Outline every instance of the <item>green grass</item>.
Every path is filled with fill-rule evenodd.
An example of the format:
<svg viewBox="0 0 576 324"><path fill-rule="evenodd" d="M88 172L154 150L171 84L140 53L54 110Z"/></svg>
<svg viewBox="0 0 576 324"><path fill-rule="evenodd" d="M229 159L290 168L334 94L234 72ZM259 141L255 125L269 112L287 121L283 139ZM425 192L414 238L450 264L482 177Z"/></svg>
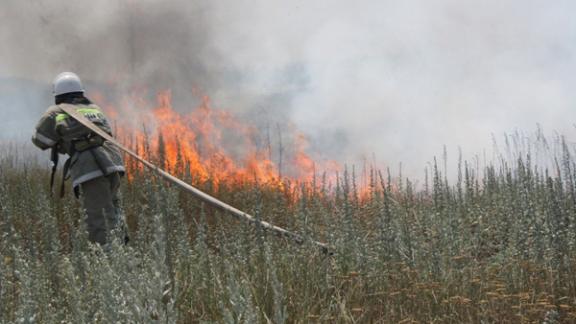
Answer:
<svg viewBox="0 0 576 324"><path fill-rule="evenodd" d="M576 169L572 148L559 139L547 147L540 138L534 146L510 145L499 163L478 167L477 163L459 162L454 183L449 183L442 167L432 164L427 181L421 185L375 170L367 170L369 193L360 196L352 170L343 173L334 187L311 190L309 186L296 187L297 192L286 193L262 184L221 185L215 193L210 183L195 183L193 175L182 175L186 180L249 213L310 238L327 242L334 248L334 256L325 256L311 245L297 246L214 210L144 171L135 172L133 180L123 184L123 204L133 240L128 247L115 246L108 255L87 243L80 207L70 193L65 200L50 197L48 190L49 168L15 149L4 148L0 157L0 323L82 323L213 322L236 323L409 323L414 322L463 323L576 322ZM549 161L547 169L533 161Z"/></svg>

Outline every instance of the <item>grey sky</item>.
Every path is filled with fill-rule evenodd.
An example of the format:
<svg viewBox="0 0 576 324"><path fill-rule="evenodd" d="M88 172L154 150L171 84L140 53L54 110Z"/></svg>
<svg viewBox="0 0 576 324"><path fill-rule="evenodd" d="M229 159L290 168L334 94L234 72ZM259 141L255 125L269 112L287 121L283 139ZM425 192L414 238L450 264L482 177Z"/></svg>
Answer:
<svg viewBox="0 0 576 324"><path fill-rule="evenodd" d="M307 1L233 0L227 1L26 1L7 0L2 3L0 38L0 79L18 78L47 84L60 70L73 69L99 87L113 87L120 91L142 84L157 89L172 88L184 104L188 99L185 93L193 87L201 88L213 97L214 104L247 116L259 116L263 110L271 120L289 120L310 136L312 148L344 162L357 161L358 157L375 155L379 162L395 167L402 160L409 172L418 175L433 155L441 155L444 143L454 157L459 145L469 155L491 146L491 134L498 135L516 130L533 131L538 123L547 131L556 130L574 138L576 115L576 92L571 90L576 80L576 1L499 0ZM0 109L16 109L12 99ZM29 95L46 98L46 93ZM0 97L0 105L8 100Z"/></svg>

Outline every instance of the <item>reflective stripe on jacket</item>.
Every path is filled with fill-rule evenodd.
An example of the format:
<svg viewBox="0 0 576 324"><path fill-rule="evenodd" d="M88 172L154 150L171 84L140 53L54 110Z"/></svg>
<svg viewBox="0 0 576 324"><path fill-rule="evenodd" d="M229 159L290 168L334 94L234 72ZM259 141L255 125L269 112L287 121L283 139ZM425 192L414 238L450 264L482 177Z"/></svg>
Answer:
<svg viewBox="0 0 576 324"><path fill-rule="evenodd" d="M92 133L88 129L66 114L62 109L57 106L51 106L41 118L36 126L36 132L32 138L33 143L40 148L44 150L58 145L60 153L71 155L70 168L70 174L74 188L80 184L98 177L108 175L115 172L125 173L122 157L119 151L113 144L105 142L101 145L93 147L80 151L75 150L74 142L84 140ZM97 105L92 104L90 105L77 105L77 111L81 113L105 131L111 134L111 129L105 116Z"/></svg>

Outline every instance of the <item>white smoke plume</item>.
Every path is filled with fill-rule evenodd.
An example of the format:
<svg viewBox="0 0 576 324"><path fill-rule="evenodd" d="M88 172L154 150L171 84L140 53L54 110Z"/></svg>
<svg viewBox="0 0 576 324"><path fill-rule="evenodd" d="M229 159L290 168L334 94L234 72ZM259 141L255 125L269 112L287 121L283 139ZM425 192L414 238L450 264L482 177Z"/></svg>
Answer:
<svg viewBox="0 0 576 324"><path fill-rule="evenodd" d="M421 176L424 165L435 155L441 155L443 144L454 154L460 146L466 154L480 153L491 145L491 138L516 129L531 131L540 123L545 130L556 130L572 137L576 115L576 95L572 88L576 83L576 1L508 0L446 0L276 1L264 0L188 1L118 0L84 1L41 0L31 1L4 0L0 6L0 109L6 113L0 132L3 137L32 127L37 117L50 102L50 81L62 70L73 70L88 82L88 86L118 96L135 88L149 88L151 94L158 90L172 89L176 108L185 110L196 106L191 89L196 88L211 96L215 106L228 109L259 124L293 122L311 139L311 149L343 162L354 162L364 156L394 167L402 161L408 174Z"/></svg>

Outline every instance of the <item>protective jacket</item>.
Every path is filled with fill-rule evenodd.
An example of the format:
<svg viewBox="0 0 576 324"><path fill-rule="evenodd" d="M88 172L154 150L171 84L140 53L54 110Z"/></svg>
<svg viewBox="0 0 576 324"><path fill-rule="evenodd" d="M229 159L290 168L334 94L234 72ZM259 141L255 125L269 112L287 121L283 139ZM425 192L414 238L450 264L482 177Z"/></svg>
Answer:
<svg viewBox="0 0 576 324"><path fill-rule="evenodd" d="M41 118L36 127L36 131L32 138L34 144L44 150L50 148L57 149L59 153L70 155L68 163L72 182L74 188L85 182L102 176L106 176L116 172L123 174L125 170L121 154L115 146L93 133L63 111L59 106L55 105L50 107ZM77 104L76 110L112 136L111 128L107 119L99 107L93 104Z"/></svg>

